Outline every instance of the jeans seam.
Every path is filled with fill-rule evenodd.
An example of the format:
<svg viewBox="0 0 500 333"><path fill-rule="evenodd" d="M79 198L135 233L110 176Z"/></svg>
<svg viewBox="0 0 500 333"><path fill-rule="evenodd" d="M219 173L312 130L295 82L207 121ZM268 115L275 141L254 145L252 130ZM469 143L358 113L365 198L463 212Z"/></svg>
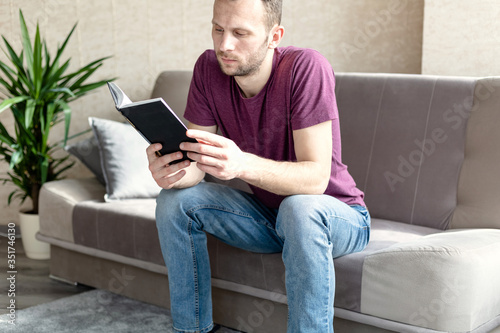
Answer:
<svg viewBox="0 0 500 333"><path fill-rule="evenodd" d="M207 331L213 329L213 323L210 323L208 326L202 329L198 330L199 329L191 330L183 330L176 328L178 327L173 326L174 331L177 332L186 333L190 333L205 332L203 331L209 332Z"/></svg>
<svg viewBox="0 0 500 333"><path fill-rule="evenodd" d="M183 330L179 329L174 326L173 327L174 331L184 333L190 333L205 332L209 332L209 330L213 329L214 324L212 323L211 322L208 326L199 330L198 329L192 330Z"/></svg>
<svg viewBox="0 0 500 333"><path fill-rule="evenodd" d="M327 294L325 298L326 304L324 304L323 315L322 321L317 320L319 324L321 322L321 325L328 326L329 322L328 311L329 313L330 295L331 292L330 287L330 279L331 277L330 266L328 262L329 258L327 258L326 268L328 266L328 270L326 276L326 286L327 290L326 294ZM330 232L323 233L324 241L326 241L327 246L331 246ZM325 224L326 221L323 218L323 227L328 231L330 224Z"/></svg>
<svg viewBox="0 0 500 333"><path fill-rule="evenodd" d="M328 271L327 276L327 284L329 289L327 293L328 294L327 299L326 307L325 312L326 310L325 317L326 322L325 326L328 326L330 321L329 318L328 313L329 315L329 304L331 303L330 296L331 292L330 287L330 281L332 272L330 272L330 266L327 262ZM330 259L333 260L333 259L334 258ZM329 242L330 244L330 241Z"/></svg>
<svg viewBox="0 0 500 333"><path fill-rule="evenodd" d="M198 271L198 267L196 258L196 254L194 246L194 241L192 233L192 225L194 221L191 219L189 219L188 228L188 232L190 240L191 252L193 260L194 278L194 282L195 304L196 327L199 327L200 320L199 315L200 317L199 298L199 290Z"/></svg>
<svg viewBox="0 0 500 333"><path fill-rule="evenodd" d="M329 214L328 218L342 219L344 221L348 223L352 226L362 230L366 230L368 227L367 225L363 226L359 224L352 223L351 219L348 219L341 216L333 215L334 214L330 215ZM363 219L366 223L366 219L364 218Z"/></svg>

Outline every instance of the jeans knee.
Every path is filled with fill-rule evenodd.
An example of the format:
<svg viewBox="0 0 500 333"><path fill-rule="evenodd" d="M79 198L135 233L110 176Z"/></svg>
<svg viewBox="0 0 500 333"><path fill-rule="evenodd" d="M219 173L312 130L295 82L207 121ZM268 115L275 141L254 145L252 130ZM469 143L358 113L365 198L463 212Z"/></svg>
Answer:
<svg viewBox="0 0 500 333"><path fill-rule="evenodd" d="M178 217L182 216L185 210L185 207L183 207L183 203L185 203L187 198L192 198L193 194L189 192L193 192L193 188L189 188L185 189L171 189L167 190L163 189L159 194L156 201L156 223L158 228L167 228L177 221L183 221Z"/></svg>
<svg viewBox="0 0 500 333"><path fill-rule="evenodd" d="M297 237L304 236L310 232L313 227L310 221L322 220L321 215L315 205L310 201L311 197L306 195L293 195L295 196L290 196L284 199L280 205L277 223L277 230L281 238L284 238L292 236Z"/></svg>
<svg viewBox="0 0 500 333"><path fill-rule="evenodd" d="M176 206L174 203L175 199L175 196L172 190L163 190L159 194L156 200L156 207L155 216L156 220L157 228L161 230L168 226L171 223L172 219L171 217L175 214L175 210Z"/></svg>
<svg viewBox="0 0 500 333"><path fill-rule="evenodd" d="M168 190L162 189L156 199L157 208L165 208L171 202L170 198L172 195L172 194L171 190Z"/></svg>
<svg viewBox="0 0 500 333"><path fill-rule="evenodd" d="M186 215L194 207L207 203L207 200L210 200L211 190L210 184L205 183L201 183L196 186L182 189L176 189L162 190L157 198L156 213L156 222L158 227L167 226L177 223L182 223L188 220Z"/></svg>
<svg viewBox="0 0 500 333"><path fill-rule="evenodd" d="M292 195L294 196L289 196L284 199L280 205L279 209L281 213L282 212L295 216L304 214L308 214L307 212L311 206L308 199L309 196L305 195Z"/></svg>

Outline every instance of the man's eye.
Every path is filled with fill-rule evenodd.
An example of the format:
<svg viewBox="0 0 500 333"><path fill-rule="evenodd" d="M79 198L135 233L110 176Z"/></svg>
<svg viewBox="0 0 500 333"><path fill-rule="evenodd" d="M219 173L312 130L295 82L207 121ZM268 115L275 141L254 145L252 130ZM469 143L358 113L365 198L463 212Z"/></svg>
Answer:
<svg viewBox="0 0 500 333"><path fill-rule="evenodd" d="M215 31L219 33L221 33L225 30L219 28L215 28Z"/></svg>
<svg viewBox="0 0 500 333"><path fill-rule="evenodd" d="M239 37L242 37L246 35L244 32L240 32L236 31L234 34Z"/></svg>

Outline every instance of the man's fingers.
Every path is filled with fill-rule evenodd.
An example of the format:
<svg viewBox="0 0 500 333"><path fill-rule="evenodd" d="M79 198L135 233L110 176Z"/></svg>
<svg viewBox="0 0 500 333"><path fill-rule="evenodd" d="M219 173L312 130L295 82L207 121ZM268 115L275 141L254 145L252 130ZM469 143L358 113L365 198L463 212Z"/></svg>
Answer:
<svg viewBox="0 0 500 333"><path fill-rule="evenodd" d="M148 158L151 157L157 157L157 154L156 154L160 149L161 151L162 145L160 144L152 144L147 147L146 152L148 156Z"/></svg>
<svg viewBox="0 0 500 333"><path fill-rule="evenodd" d="M180 145L181 149L188 152L188 157L190 157L189 152L190 152L202 155L211 156L220 159L224 159L225 157L224 153L224 149L207 144L197 143L189 143L185 142Z"/></svg>
<svg viewBox="0 0 500 333"><path fill-rule="evenodd" d="M155 178L155 180L160 187L165 189L169 189L173 187L175 183L185 176L186 172L186 170L182 169L177 172L169 176L159 178Z"/></svg>
<svg viewBox="0 0 500 333"><path fill-rule="evenodd" d="M160 163L164 157L168 157L167 155L157 159L157 161L149 166L152 175L157 184L162 188L167 189L172 188L176 182L178 182L181 178L185 176L186 172L185 168L189 167L191 163L190 161L183 161L178 163L170 164Z"/></svg>
<svg viewBox="0 0 500 333"><path fill-rule="evenodd" d="M205 131L192 129L189 129L186 133L187 136L195 139L202 143L215 146L218 147L224 147L227 139L219 135Z"/></svg>
<svg viewBox="0 0 500 333"><path fill-rule="evenodd" d="M199 163L216 167L222 167L222 161L225 161L219 158L209 154L203 153L205 154L200 154L192 152L188 152L187 156L192 160L198 163Z"/></svg>
<svg viewBox="0 0 500 333"><path fill-rule="evenodd" d="M171 164L159 164L156 166L151 166L150 164L150 170L154 178L157 179L164 178L169 176L177 172L182 169L186 168L190 165L190 161L183 161L183 162Z"/></svg>
<svg viewBox="0 0 500 333"><path fill-rule="evenodd" d="M180 151L178 152L173 153L161 156L157 153L161 150L162 147L161 144L151 144L146 150L150 167L152 164L165 165L172 163L172 162L177 160L182 159L183 155Z"/></svg>
<svg viewBox="0 0 500 333"><path fill-rule="evenodd" d="M194 138L199 142L184 142L180 144L180 149L184 151L197 153L202 155L206 155L214 157L218 159L226 159L227 157L226 150L235 145L232 141L226 138L219 135L204 131L191 129L187 131L187 136Z"/></svg>

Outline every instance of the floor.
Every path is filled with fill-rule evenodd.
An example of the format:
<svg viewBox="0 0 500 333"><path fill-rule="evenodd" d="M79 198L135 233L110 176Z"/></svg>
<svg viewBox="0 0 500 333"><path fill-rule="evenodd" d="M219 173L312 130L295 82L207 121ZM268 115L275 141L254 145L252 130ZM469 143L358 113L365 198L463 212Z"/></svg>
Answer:
<svg viewBox="0 0 500 333"><path fill-rule="evenodd" d="M6 236L7 230L6 226L0 226L0 314L5 314L9 312L7 307L13 299L17 310L26 308L83 292L93 288L81 285L73 285L51 279L49 276L49 260L34 260L26 257L22 244L22 239L17 237L14 244L15 254L15 274L7 273L12 271L8 266L9 245L9 240ZM6 280L13 276L15 279Z"/></svg>

